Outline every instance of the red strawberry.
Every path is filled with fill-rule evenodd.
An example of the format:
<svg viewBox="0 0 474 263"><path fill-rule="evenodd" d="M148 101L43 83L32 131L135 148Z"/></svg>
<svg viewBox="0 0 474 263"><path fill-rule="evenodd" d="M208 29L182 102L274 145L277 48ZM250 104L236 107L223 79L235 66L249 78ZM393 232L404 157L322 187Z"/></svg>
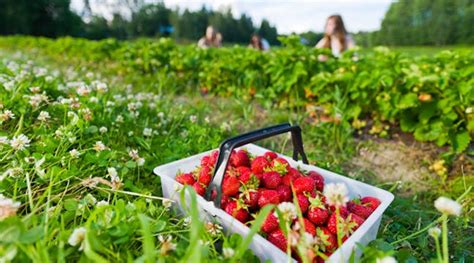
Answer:
<svg viewBox="0 0 474 263"><path fill-rule="evenodd" d="M269 151L267 152L263 155L266 159L267 158L268 161L271 161L278 157L278 155L274 152Z"/></svg>
<svg viewBox="0 0 474 263"><path fill-rule="evenodd" d="M230 200L230 198L226 195L222 195L221 198L221 208L225 208L227 204ZM215 198L213 194L213 199Z"/></svg>
<svg viewBox="0 0 474 263"><path fill-rule="evenodd" d="M316 233L317 231L317 235L322 242L323 247L321 250L324 252L330 252L334 251L337 247L338 246L337 241L337 237L330 231L325 227L318 227Z"/></svg>
<svg viewBox="0 0 474 263"><path fill-rule="evenodd" d="M193 185L194 190L195 188L196 193L202 196L204 196L205 192L206 192L206 188L200 183L199 182L195 182Z"/></svg>
<svg viewBox="0 0 474 263"><path fill-rule="evenodd" d="M202 166L199 172L199 174L198 181L203 184L207 186L208 186L211 181L212 177L212 168L211 168L208 166Z"/></svg>
<svg viewBox="0 0 474 263"><path fill-rule="evenodd" d="M273 159L271 163L272 170L277 172L282 175L284 175L288 173L288 170L290 166L287 160L283 158L279 157L278 157L274 159Z"/></svg>
<svg viewBox="0 0 474 263"><path fill-rule="evenodd" d="M267 238L270 242L283 251L286 251L287 247L287 240L282 230L281 229L277 229L269 234Z"/></svg>
<svg viewBox="0 0 474 263"><path fill-rule="evenodd" d="M246 205L248 205L249 209L253 209L251 210L258 208L258 206L259 192L254 190L249 190L242 193L239 196L241 200L243 200Z"/></svg>
<svg viewBox="0 0 474 263"><path fill-rule="evenodd" d="M318 191L322 192L324 188L324 180L323 176L318 173L315 171L309 171L308 173L308 177L312 178L315 182L315 186Z"/></svg>
<svg viewBox="0 0 474 263"><path fill-rule="evenodd" d="M309 220L305 218L303 218L304 226L304 228L306 232L312 234L310 235L315 236L316 234L316 228L313 223ZM298 222L299 224L299 221Z"/></svg>
<svg viewBox="0 0 474 263"><path fill-rule="evenodd" d="M324 225L328 219L329 217L329 212L327 209L318 207L311 207L311 205L307 213L307 216L310 221L317 225Z"/></svg>
<svg viewBox="0 0 474 263"><path fill-rule="evenodd" d="M250 161L247 152L241 149L237 151L232 153L230 158L230 162L232 166L236 167L243 166L249 167L250 165Z"/></svg>
<svg viewBox="0 0 474 263"><path fill-rule="evenodd" d="M303 194L297 194L297 197L298 203L302 213L304 214L308 209L310 203L309 202L308 198Z"/></svg>
<svg viewBox="0 0 474 263"><path fill-rule="evenodd" d="M275 216L273 212L271 212L267 217L264 222L261 228L262 231L268 234L277 229L279 226L278 218Z"/></svg>
<svg viewBox="0 0 474 263"><path fill-rule="evenodd" d="M279 185L276 190L279 194L280 201L283 202L291 202L292 200L292 195L290 187L286 185Z"/></svg>
<svg viewBox="0 0 474 263"><path fill-rule="evenodd" d="M343 206L339 208L339 211L340 215L344 216L345 219L349 213L349 212L345 206ZM336 208L334 206L330 206L328 207L331 212L335 214L336 212Z"/></svg>
<svg viewBox="0 0 474 263"><path fill-rule="evenodd" d="M222 193L229 196L235 196L239 191L240 186L240 182L238 178L230 176L231 177L224 178L223 182L222 183Z"/></svg>
<svg viewBox="0 0 474 263"><path fill-rule="evenodd" d="M246 209L245 211L245 206L244 206L236 201L229 201L226 206L225 209L226 212L238 220L243 223L245 223L249 220L250 216L250 215Z"/></svg>
<svg viewBox="0 0 474 263"><path fill-rule="evenodd" d="M355 231L357 229L363 224L365 220L357 215L355 214L350 213L347 218L347 219L356 224L351 230Z"/></svg>
<svg viewBox="0 0 474 263"><path fill-rule="evenodd" d="M263 207L268 204L278 204L280 201L278 192L275 190L267 190L263 189L265 190L260 190L260 195L258 201L258 205L259 207Z"/></svg>
<svg viewBox="0 0 474 263"><path fill-rule="evenodd" d="M294 190L296 194L308 192L309 193L313 192L315 189L315 182L312 178L308 177L299 177L301 178L297 178L293 183Z"/></svg>
<svg viewBox="0 0 474 263"><path fill-rule="evenodd" d="M192 174L190 173L181 173L183 174L178 174L175 179L178 182L184 185L193 185L195 182L195 180Z"/></svg>
<svg viewBox="0 0 474 263"><path fill-rule="evenodd" d="M377 198L368 196L366 197L361 198L361 203L373 209L373 212L381 203L381 201Z"/></svg>
<svg viewBox="0 0 474 263"><path fill-rule="evenodd" d="M301 177L301 176L300 172L296 169L292 167L289 167L288 172L287 174L282 177L282 183L288 186L292 186L291 185L297 178Z"/></svg>
<svg viewBox="0 0 474 263"><path fill-rule="evenodd" d="M260 174L264 173L264 170L270 166L270 164L266 158L262 156L258 156L253 160L251 164L251 168L254 174Z"/></svg>
<svg viewBox="0 0 474 263"><path fill-rule="evenodd" d="M239 176L241 176L245 174L251 173L251 169L248 167L242 166L240 166L236 168L236 170Z"/></svg>
<svg viewBox="0 0 474 263"><path fill-rule="evenodd" d="M210 162L210 158L212 158L208 155L206 156L204 156L201 160L200 162L201 166L211 166L212 164Z"/></svg>
<svg viewBox="0 0 474 263"><path fill-rule="evenodd" d="M359 216L365 219L368 218L373 211L372 207L366 206L355 201L351 201L347 203L347 207L350 212Z"/></svg>
<svg viewBox="0 0 474 263"><path fill-rule="evenodd" d="M219 152L220 151L217 150L213 151L210 155L209 162L209 166L215 166L215 165L217 162L219 154Z"/></svg>
<svg viewBox="0 0 474 263"><path fill-rule="evenodd" d="M263 186L269 189L276 189L281 183L281 178L279 173L271 171L272 172L267 172L263 174Z"/></svg>

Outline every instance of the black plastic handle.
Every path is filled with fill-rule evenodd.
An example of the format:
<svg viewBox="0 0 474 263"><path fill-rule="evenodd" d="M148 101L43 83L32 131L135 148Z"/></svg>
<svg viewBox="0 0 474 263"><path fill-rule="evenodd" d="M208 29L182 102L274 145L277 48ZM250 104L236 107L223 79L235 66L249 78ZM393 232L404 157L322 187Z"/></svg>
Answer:
<svg viewBox="0 0 474 263"><path fill-rule="evenodd" d="M222 142L219 148L219 154L215 168L213 178L206 192L206 199L214 202L215 207L220 207L222 192L221 187L224 175L228 165L229 160L233 150L238 147L260 140L278 135L287 132L291 132L293 148L293 159L297 161L299 155L301 156L303 163L308 164L308 161L304 150L301 132L301 128L298 125L292 126L288 123L286 123L257 130L230 138ZM212 194L214 190L216 194L214 200L212 200Z"/></svg>

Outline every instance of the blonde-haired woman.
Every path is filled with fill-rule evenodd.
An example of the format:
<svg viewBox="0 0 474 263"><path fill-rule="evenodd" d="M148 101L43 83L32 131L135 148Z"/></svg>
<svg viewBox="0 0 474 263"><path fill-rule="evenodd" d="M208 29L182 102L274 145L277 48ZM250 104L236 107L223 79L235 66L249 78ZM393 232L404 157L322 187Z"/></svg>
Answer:
<svg viewBox="0 0 474 263"><path fill-rule="evenodd" d="M221 46L222 42L222 35L218 32L216 31L214 27L210 26L209 25L206 29L206 34L200 39L199 40L197 44L199 48L210 48L212 47L216 48Z"/></svg>
<svg viewBox="0 0 474 263"><path fill-rule="evenodd" d="M316 48L327 48L331 49L332 53L335 57L339 57L345 50L355 47L355 43L350 34L348 34L346 30L341 15L332 15L327 18L325 28L324 37L316 44ZM325 56L320 56L319 59L324 61L328 58Z"/></svg>

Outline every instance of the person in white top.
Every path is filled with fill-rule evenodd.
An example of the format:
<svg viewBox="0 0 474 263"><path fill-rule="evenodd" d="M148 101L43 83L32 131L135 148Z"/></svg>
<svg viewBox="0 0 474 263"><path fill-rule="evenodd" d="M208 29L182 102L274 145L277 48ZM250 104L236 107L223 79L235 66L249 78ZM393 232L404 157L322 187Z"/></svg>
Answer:
<svg viewBox="0 0 474 263"><path fill-rule="evenodd" d="M221 47L222 43L222 35L218 32L216 31L214 27L210 26L209 25L206 29L206 34L200 39L199 40L197 44L199 48L208 48L215 47L213 48Z"/></svg>
<svg viewBox="0 0 474 263"><path fill-rule="evenodd" d="M347 33L341 16L336 14L328 17L326 22L324 36L315 46L317 48L327 48L331 49L332 53L335 57L339 57L345 50L355 47L355 43L351 36ZM323 61L327 60L327 56L319 55L319 60Z"/></svg>

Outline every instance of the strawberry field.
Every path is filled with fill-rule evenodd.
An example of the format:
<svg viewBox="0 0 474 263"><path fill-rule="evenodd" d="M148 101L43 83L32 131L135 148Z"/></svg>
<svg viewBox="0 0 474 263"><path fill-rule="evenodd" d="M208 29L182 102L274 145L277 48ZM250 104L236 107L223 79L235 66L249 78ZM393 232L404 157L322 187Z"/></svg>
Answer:
<svg viewBox="0 0 474 263"><path fill-rule="evenodd" d="M257 143L273 151L264 156L249 155L243 150L236 151L225 179L224 210L252 228L251 235L241 236L224 231L218 222L200 220L195 205L184 215L177 213L173 201L163 197L160 178L153 173L154 167L219 147L224 139L256 129L284 122L300 125L309 163L389 191L396 197L384 214L377 238L362 249L362 262L394 262L382 260L395 259L400 262L472 262L474 245L472 215L474 160L474 52L467 50L439 52L431 56L411 56L383 47L346 52L342 58L319 62L317 56L330 54L303 46L294 38L281 39L284 45L269 52L260 52L236 46L205 50L178 45L167 39L124 41L110 40L94 41L70 38L50 39L26 37L1 37L0 46L0 261L29 262L70 261L153 262L198 261L259 262L248 246L252 236L258 233L292 256L304 262L323 261L361 226L378 205L371 197L342 198L340 206L325 199L335 192L343 195L345 187L322 183L317 172L299 170L278 159L275 152L291 156L291 138L284 135ZM211 154L194 171L180 171L178 179L192 195L204 194L214 168ZM304 231L311 233L311 246L302 238L290 239L293 233L305 238ZM250 200L256 192L269 198ZM296 219L285 212L296 210ZM375 162L389 152L388 158Z"/></svg>

